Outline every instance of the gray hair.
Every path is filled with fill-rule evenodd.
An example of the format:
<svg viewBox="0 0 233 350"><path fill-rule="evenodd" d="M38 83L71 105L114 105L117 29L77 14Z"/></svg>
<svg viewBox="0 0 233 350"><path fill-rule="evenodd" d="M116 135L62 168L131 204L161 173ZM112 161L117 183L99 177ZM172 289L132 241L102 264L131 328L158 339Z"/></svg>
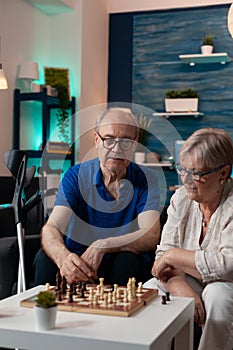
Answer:
<svg viewBox="0 0 233 350"><path fill-rule="evenodd" d="M135 116L131 110L132 109L126 108L113 107L108 109L107 110L100 114L96 121L95 126L95 131L98 131L103 121L104 117L114 113L120 117L120 116L124 117L125 120L124 123L127 124L131 125L136 127L137 138L139 135L139 126L137 117Z"/></svg>
<svg viewBox="0 0 233 350"><path fill-rule="evenodd" d="M211 169L212 168L223 165L229 165L232 170L233 158L233 144L231 139L227 132L222 129L212 128L204 128L196 131L188 138L182 146L180 150L179 157L179 161L181 162L191 155L194 160L195 165L201 168ZM229 177L231 173L230 170Z"/></svg>

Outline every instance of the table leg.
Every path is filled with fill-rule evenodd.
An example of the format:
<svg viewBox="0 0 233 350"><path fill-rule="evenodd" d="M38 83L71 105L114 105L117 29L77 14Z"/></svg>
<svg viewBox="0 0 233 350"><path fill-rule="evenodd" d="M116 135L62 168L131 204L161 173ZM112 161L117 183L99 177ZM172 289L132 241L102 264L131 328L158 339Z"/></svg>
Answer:
<svg viewBox="0 0 233 350"><path fill-rule="evenodd" d="M177 334L175 338L174 347L175 350L181 350L179 349L188 350L193 350L193 322L190 318L188 321L181 330Z"/></svg>

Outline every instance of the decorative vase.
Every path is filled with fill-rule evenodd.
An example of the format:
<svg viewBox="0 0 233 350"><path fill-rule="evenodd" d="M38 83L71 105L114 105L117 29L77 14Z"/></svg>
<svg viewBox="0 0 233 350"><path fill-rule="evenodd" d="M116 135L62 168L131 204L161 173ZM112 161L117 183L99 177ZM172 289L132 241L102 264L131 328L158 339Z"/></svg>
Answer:
<svg viewBox="0 0 233 350"><path fill-rule="evenodd" d="M39 330L49 330L55 328L56 318L57 310L57 306L49 307L50 308L45 308L35 305L34 307L35 315L36 329Z"/></svg>
<svg viewBox="0 0 233 350"><path fill-rule="evenodd" d="M213 53L213 46L211 45L202 45L201 48L201 53L205 55L208 55Z"/></svg>

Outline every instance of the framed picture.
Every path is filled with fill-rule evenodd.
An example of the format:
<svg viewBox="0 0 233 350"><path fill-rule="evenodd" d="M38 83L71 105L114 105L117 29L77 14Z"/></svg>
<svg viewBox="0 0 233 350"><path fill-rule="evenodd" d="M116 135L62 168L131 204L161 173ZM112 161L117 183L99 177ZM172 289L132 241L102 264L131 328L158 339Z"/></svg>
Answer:
<svg viewBox="0 0 233 350"><path fill-rule="evenodd" d="M68 96L70 101L70 88L69 73L69 69L67 68L58 68L48 67L44 67L44 73L45 81L45 85L49 85L52 87L57 88L59 87L57 86L64 87L67 89Z"/></svg>

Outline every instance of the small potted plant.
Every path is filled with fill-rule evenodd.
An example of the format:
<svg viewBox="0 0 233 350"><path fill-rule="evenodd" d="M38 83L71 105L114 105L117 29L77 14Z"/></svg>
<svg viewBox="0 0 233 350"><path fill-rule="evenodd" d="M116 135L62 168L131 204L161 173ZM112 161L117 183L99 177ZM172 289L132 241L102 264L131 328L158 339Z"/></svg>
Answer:
<svg viewBox="0 0 233 350"><path fill-rule="evenodd" d="M207 55L212 54L213 50L213 39L212 35L209 35L209 34L205 36L202 41L201 52L203 54Z"/></svg>
<svg viewBox="0 0 233 350"><path fill-rule="evenodd" d="M198 108L198 94L194 89L188 88L189 89L181 90L170 90L166 92L165 97L165 108L166 112L197 112Z"/></svg>
<svg viewBox="0 0 233 350"><path fill-rule="evenodd" d="M34 308L36 317L36 328L39 330L46 330L53 329L55 326L56 317L57 309L56 296L54 292L50 290L46 289L48 290L42 291L36 296Z"/></svg>
<svg viewBox="0 0 233 350"><path fill-rule="evenodd" d="M149 130L152 120L151 118L148 119L145 115L144 117L141 113L138 119L139 131L138 139L138 143L135 154L135 162L138 163L145 163L146 153L147 138L149 134Z"/></svg>

